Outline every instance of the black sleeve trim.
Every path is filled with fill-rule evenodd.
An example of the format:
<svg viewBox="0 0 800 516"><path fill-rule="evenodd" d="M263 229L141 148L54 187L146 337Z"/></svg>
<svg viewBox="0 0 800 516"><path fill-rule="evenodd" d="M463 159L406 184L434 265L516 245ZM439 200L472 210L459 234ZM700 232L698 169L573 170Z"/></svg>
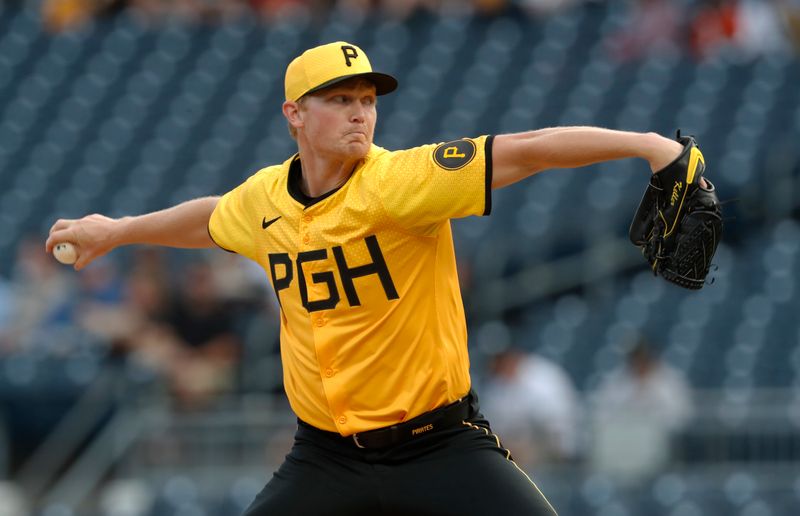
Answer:
<svg viewBox="0 0 800 516"><path fill-rule="evenodd" d="M492 147L494 136L490 134L485 141L485 206L483 216L487 216L490 215L492 206L492 180L493 176L492 161Z"/></svg>
<svg viewBox="0 0 800 516"><path fill-rule="evenodd" d="M207 225L207 232L210 238L215 245L221 249L227 252L234 254L239 254L234 251L232 251L222 246L218 243L216 241L211 233L210 229L210 225L211 224Z"/></svg>

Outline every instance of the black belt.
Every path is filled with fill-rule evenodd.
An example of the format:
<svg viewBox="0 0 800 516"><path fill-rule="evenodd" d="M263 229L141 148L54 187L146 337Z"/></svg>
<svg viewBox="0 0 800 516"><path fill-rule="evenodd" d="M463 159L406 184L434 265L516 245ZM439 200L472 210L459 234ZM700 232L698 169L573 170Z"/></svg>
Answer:
<svg viewBox="0 0 800 516"><path fill-rule="evenodd" d="M366 449L376 449L399 445L415 438L425 436L443 429L450 428L460 424L470 416L470 396L466 396L458 401L446 406L435 409L407 421L387 427L355 434L343 438L337 434L329 432L324 433L335 435L343 440L349 440L359 448ZM300 424L308 428L324 432L300 420Z"/></svg>

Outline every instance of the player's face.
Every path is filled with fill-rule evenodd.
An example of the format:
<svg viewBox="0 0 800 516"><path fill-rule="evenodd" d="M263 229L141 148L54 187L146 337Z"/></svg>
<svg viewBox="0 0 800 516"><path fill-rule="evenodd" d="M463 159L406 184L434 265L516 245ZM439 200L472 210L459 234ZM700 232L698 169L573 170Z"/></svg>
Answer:
<svg viewBox="0 0 800 516"><path fill-rule="evenodd" d="M302 107L303 132L304 136L317 153L328 156L333 159L360 159L367 155L372 143L377 114L376 109L377 100L375 86L371 83L362 79L353 79L325 89L308 96Z"/></svg>

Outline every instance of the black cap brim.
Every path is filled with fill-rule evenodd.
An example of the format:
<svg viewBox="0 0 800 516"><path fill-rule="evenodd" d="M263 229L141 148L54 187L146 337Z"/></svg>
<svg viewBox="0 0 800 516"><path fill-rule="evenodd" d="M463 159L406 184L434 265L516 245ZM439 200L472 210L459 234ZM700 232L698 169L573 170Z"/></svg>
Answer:
<svg viewBox="0 0 800 516"><path fill-rule="evenodd" d="M311 93L316 92L344 81L356 77L361 77L373 83L376 88L376 96L384 95L392 92L396 90L398 86L398 80L390 75L378 72L366 72L338 77L322 84L304 93L303 96Z"/></svg>

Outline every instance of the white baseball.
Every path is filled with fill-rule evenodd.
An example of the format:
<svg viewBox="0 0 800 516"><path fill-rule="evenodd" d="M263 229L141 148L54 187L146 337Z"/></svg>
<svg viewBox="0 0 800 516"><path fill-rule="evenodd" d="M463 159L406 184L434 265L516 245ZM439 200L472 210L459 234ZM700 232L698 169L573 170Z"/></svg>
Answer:
<svg viewBox="0 0 800 516"><path fill-rule="evenodd" d="M70 265L75 263L77 259L77 252L75 247L72 243L66 242L61 242L63 243L56 244L53 250L53 254L56 259L63 264L67 264Z"/></svg>

